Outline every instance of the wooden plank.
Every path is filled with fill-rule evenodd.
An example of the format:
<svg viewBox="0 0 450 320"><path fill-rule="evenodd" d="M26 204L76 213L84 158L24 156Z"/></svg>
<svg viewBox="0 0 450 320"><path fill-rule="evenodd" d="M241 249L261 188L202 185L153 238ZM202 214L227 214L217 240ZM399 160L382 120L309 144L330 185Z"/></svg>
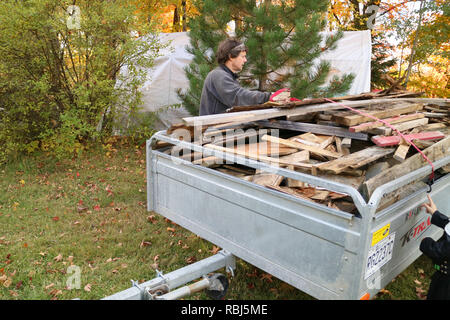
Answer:
<svg viewBox="0 0 450 320"><path fill-rule="evenodd" d="M428 162L423 158L421 154L417 153L407 159L402 163L383 171L379 174L363 183L363 191L367 201L368 200L376 188L386 183L396 179L408 173L418 169L428 164ZM446 138L433 144L433 145L422 151L430 161L434 162L450 154L450 137ZM424 177L418 177L419 180Z"/></svg>
<svg viewBox="0 0 450 320"><path fill-rule="evenodd" d="M351 132L345 128L335 127L323 125L315 124L303 123L288 121L281 120L275 121L262 120L257 122L259 124L267 128L271 128L282 129L301 132L308 132L318 134L323 134L332 136L345 137L353 139L368 141L368 135L364 133L355 132Z"/></svg>
<svg viewBox="0 0 450 320"><path fill-rule="evenodd" d="M423 118L426 116L422 113L415 113L413 114L399 115L399 116L383 119L382 120L390 124L393 124L408 121ZM354 132L360 132L369 130L375 128L384 126L384 123L377 121L373 121L369 122L365 122L355 126L349 127L349 131Z"/></svg>
<svg viewBox="0 0 450 320"><path fill-rule="evenodd" d="M358 168L394 152L393 148L370 147L359 151L342 157L338 159L327 162L321 164L316 166L316 168L322 171L332 172L338 174L344 172L346 169L351 168L353 169Z"/></svg>
<svg viewBox="0 0 450 320"><path fill-rule="evenodd" d="M394 128L401 132L407 130L415 128L427 124L429 120L428 118L420 118L422 119L418 119L401 123L393 125Z"/></svg>
<svg viewBox="0 0 450 320"><path fill-rule="evenodd" d="M423 104L417 103L415 104L401 104L393 106L387 107L381 110L374 110L362 109L363 112L374 117L379 118L387 118L397 116L403 114L409 113L423 109ZM345 125L350 127L365 122L372 121L373 119L360 114L345 112L337 113L332 116L333 121L337 122L339 124Z"/></svg>
<svg viewBox="0 0 450 320"><path fill-rule="evenodd" d="M414 120L400 123L393 125L394 128L401 132L407 130L421 126L426 125L430 119L426 118L421 118ZM381 126L382 127L375 128L368 131L370 133L372 133L378 135L390 135L394 132L398 132L393 130L389 127Z"/></svg>
<svg viewBox="0 0 450 320"><path fill-rule="evenodd" d="M257 184L265 186L279 186L283 180L284 178L285 177L276 174L264 173L260 174L254 175L252 180L251 181Z"/></svg>
<svg viewBox="0 0 450 320"><path fill-rule="evenodd" d="M315 153L326 156L334 158L338 158L341 157L341 154L322 149L317 147L308 145L301 143L287 140L272 136L266 135L264 135L261 139L264 141L268 141L285 145L289 147L291 147L303 150L307 150L313 153Z"/></svg>
<svg viewBox="0 0 450 320"><path fill-rule="evenodd" d="M292 154L280 157L280 160L284 161L288 161L293 163L300 162L308 162L310 158L310 152L306 150L302 150Z"/></svg>
<svg viewBox="0 0 450 320"><path fill-rule="evenodd" d="M436 140L444 138L445 136L444 134L438 131L432 131L430 132L425 132L413 134L404 135L406 139L413 140ZM388 146L392 146L397 145L401 142L402 138L401 136L374 136L371 140L378 146L383 147Z"/></svg>
<svg viewBox="0 0 450 320"><path fill-rule="evenodd" d="M284 156L292 154L298 152L298 149L294 148L287 147L276 143L266 142L256 142L258 143L241 144L234 147L236 149L245 152L249 152L260 155L269 156ZM227 144L226 147L230 147Z"/></svg>
<svg viewBox="0 0 450 320"><path fill-rule="evenodd" d="M277 108L261 110L230 113L226 113L209 115L192 117L186 117L182 119L184 124L188 126L202 126L227 123L232 123L256 121L266 119L276 118L282 116L306 114L311 112L328 111L332 110L345 109L345 105L351 107L357 107L385 103L387 104L405 101L412 102L421 101L424 99L418 98L413 98L385 99L375 99L351 101L345 101L342 103L326 103L309 106L298 107L291 109L283 109L281 110ZM441 101L446 103L449 99L426 99L426 101Z"/></svg>
<svg viewBox="0 0 450 320"><path fill-rule="evenodd" d="M284 160L277 158L269 157L248 151L248 152L242 150L222 147L211 144L208 144L203 147L224 152L241 156L246 157L250 159L259 161L266 162L272 165L293 165L294 167L298 167L306 169L311 169L313 164L298 162L292 163L292 162Z"/></svg>

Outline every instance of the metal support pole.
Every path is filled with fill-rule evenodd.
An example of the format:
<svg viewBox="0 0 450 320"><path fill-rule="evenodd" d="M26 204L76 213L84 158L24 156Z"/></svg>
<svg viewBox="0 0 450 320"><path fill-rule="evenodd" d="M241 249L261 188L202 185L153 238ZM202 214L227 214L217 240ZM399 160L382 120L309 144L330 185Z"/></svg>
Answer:
<svg viewBox="0 0 450 320"><path fill-rule="evenodd" d="M167 291L177 288L189 282L202 277L213 272L225 267L227 271L235 269L235 258L231 253L221 250L217 254L164 275L159 272L157 277L140 285L133 281L133 287L104 298L101 300L141 300L150 299L149 292L162 288Z"/></svg>
<svg viewBox="0 0 450 320"><path fill-rule="evenodd" d="M205 277L205 278L199 281L187 286L184 286L175 290L169 292L163 295L159 296L156 297L155 300L175 300L192 294L208 288L210 287L211 283L208 278Z"/></svg>

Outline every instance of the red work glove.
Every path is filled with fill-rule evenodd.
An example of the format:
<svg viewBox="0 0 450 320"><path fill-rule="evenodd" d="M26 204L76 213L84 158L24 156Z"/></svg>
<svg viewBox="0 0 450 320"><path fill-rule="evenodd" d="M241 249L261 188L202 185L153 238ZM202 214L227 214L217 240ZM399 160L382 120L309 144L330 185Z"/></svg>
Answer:
<svg viewBox="0 0 450 320"><path fill-rule="evenodd" d="M283 88L273 93L270 97L269 101L275 102L288 101L290 100L290 89L288 88Z"/></svg>
<svg viewBox="0 0 450 320"><path fill-rule="evenodd" d="M302 101L298 99L290 96L290 89L288 88L283 88L273 93L270 97L269 101L276 102L287 102Z"/></svg>

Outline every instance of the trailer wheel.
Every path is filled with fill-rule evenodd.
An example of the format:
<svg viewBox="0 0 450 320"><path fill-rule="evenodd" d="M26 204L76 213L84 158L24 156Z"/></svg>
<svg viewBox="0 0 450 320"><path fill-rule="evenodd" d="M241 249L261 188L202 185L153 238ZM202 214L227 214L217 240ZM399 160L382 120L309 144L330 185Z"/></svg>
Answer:
<svg viewBox="0 0 450 320"><path fill-rule="evenodd" d="M222 274L218 273L215 273L210 276L208 276L209 281L210 279L211 284L209 288L208 289L207 288L205 293L212 299L218 300L223 299L227 292L229 286L229 282L226 276Z"/></svg>

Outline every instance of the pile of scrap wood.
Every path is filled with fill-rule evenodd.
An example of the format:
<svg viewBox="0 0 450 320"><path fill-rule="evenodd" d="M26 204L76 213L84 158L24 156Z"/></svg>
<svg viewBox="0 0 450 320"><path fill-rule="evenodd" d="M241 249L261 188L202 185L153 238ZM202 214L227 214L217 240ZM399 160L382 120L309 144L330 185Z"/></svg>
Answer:
<svg viewBox="0 0 450 320"><path fill-rule="evenodd" d="M182 140L189 139L209 150L216 150L300 172L349 185L360 191L364 198L368 201L376 188L386 183L429 164L423 157L408 141L412 141L430 161L434 162L450 155L449 99L436 99L414 98L417 94L404 92L384 95L370 93L331 99L314 99L299 101L282 106L270 103L258 106L236 107L226 113L213 115L184 118L182 123L171 127L166 133ZM356 212L352 199L347 195L320 188L273 173L269 173L249 167L225 162L217 157L191 151L175 155L196 165L203 165L272 189L347 212ZM380 210L423 187L425 183L423 178L384 196L379 206ZM153 148L166 147L166 154L171 152L171 145L161 143ZM449 165L438 170L440 174L447 174Z"/></svg>

